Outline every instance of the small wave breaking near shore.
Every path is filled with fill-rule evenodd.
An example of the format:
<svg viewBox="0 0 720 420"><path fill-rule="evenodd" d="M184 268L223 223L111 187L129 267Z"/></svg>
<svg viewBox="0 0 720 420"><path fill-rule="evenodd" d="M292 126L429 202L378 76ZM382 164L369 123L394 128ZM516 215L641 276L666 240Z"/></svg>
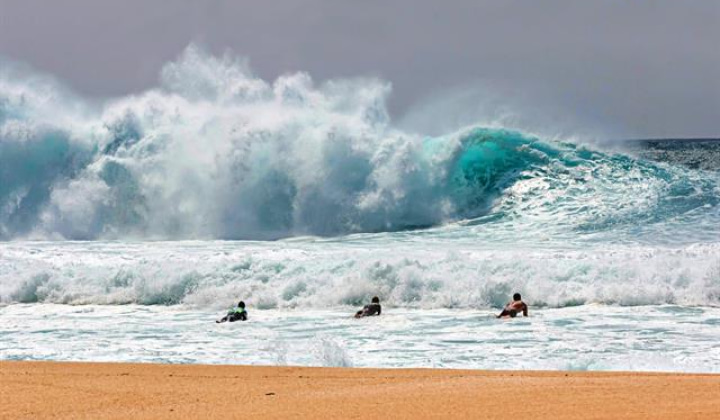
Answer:
<svg viewBox="0 0 720 420"><path fill-rule="evenodd" d="M388 307L435 309L488 309L504 305L511 294L519 290L533 307L568 307L589 304L632 306L655 305L720 306L720 246L716 244L693 245L679 248L632 247L616 246L606 249L532 249L511 247L486 249L444 242L434 245L423 242L389 242L384 240L360 244L312 242L304 243L189 242L135 243L68 242L58 243L5 243L0 248L0 303L39 303L119 305L186 305L191 307L221 309L241 297L254 309L334 308L361 305L377 294Z"/></svg>

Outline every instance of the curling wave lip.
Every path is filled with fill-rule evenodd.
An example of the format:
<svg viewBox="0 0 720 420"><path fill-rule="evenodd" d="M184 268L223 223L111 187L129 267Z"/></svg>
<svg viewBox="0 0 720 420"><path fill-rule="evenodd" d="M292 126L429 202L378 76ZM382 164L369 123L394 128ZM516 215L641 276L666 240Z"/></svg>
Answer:
<svg viewBox="0 0 720 420"><path fill-rule="evenodd" d="M337 237L350 234L413 231L431 235L446 226L461 226L452 235L473 236L484 241L525 240L646 242L707 241L720 236L719 173L691 170L567 142L551 141L503 128L471 127L439 137L425 137L396 129L384 108L390 85L378 80L335 80L317 86L306 73L287 74L270 83L253 76L245 61L230 56L214 57L191 45L179 59L164 66L160 88L98 104L71 95L55 83L37 77L0 75L0 239L98 240L103 239L225 239L266 240L303 236Z"/></svg>

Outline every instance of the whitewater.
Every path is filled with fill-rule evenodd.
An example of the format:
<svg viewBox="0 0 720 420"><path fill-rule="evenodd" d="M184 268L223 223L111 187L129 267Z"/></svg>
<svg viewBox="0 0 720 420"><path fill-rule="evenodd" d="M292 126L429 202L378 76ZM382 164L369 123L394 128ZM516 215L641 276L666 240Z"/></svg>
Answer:
<svg viewBox="0 0 720 420"><path fill-rule="evenodd" d="M436 137L393 126L385 106L391 86L382 80L362 78L315 83L306 73L287 74L270 83L253 75L246 61L231 54L216 57L192 45L176 60L165 65L157 89L104 101L80 97L49 77L5 61L0 71L0 359L77 360L296 365L548 369L720 371L720 207L720 169L710 161L692 167L664 154L646 155L621 146L551 136L490 124L470 125ZM531 307L529 318L499 321L492 316L516 291ZM241 298L249 305L250 322L216 325L214 320ZM349 315L377 294L385 307L380 318L354 320Z"/></svg>

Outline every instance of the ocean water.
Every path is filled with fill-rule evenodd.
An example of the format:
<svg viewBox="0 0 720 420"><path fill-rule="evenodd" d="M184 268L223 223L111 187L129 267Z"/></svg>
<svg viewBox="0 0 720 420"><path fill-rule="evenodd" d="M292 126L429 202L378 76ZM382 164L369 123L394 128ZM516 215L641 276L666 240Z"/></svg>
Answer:
<svg viewBox="0 0 720 420"><path fill-rule="evenodd" d="M279 310L253 310L248 322L211 324L217 312L178 306L110 305L74 306L50 304L35 305L19 304L2 309L3 322L0 328L0 357L5 360L117 361L176 363L330 366L339 367L428 367L441 368L607 370L640 371L720 372L717 332L720 327L720 309L664 305L631 309L613 306L593 305L568 308L534 310L531 317L499 321L484 310L425 310L393 308L378 318L357 320L349 317L347 311L310 309L302 312Z"/></svg>
<svg viewBox="0 0 720 420"><path fill-rule="evenodd" d="M356 79L315 84L307 73L288 74L271 83L253 76L246 63L229 55L215 58L192 46L179 59L164 66L160 86L143 93L101 102L79 97L50 78L7 64L0 73L0 359L120 361L342 366L624 370L715 372L720 371L720 170L720 141L587 142L485 124L463 127L439 137L394 128L384 107L390 85L380 80ZM529 317L497 321L493 316L514 292L521 292L532 310ZM250 322L215 325L227 307L241 299L249 304ZM384 305L382 317L354 320L350 315L376 294Z"/></svg>

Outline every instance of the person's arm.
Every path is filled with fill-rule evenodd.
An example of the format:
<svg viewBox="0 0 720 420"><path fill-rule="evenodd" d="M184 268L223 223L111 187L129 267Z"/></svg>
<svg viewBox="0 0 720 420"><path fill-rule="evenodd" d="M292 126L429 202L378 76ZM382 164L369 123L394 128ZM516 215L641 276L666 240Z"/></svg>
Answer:
<svg viewBox="0 0 720 420"><path fill-rule="evenodd" d="M527 304L523 303L523 307L522 309L524 318L528 316L528 308Z"/></svg>
<svg viewBox="0 0 720 420"><path fill-rule="evenodd" d="M506 304L500 314L496 316L496 318L500 318L504 316L508 315L508 309L512 302Z"/></svg>

